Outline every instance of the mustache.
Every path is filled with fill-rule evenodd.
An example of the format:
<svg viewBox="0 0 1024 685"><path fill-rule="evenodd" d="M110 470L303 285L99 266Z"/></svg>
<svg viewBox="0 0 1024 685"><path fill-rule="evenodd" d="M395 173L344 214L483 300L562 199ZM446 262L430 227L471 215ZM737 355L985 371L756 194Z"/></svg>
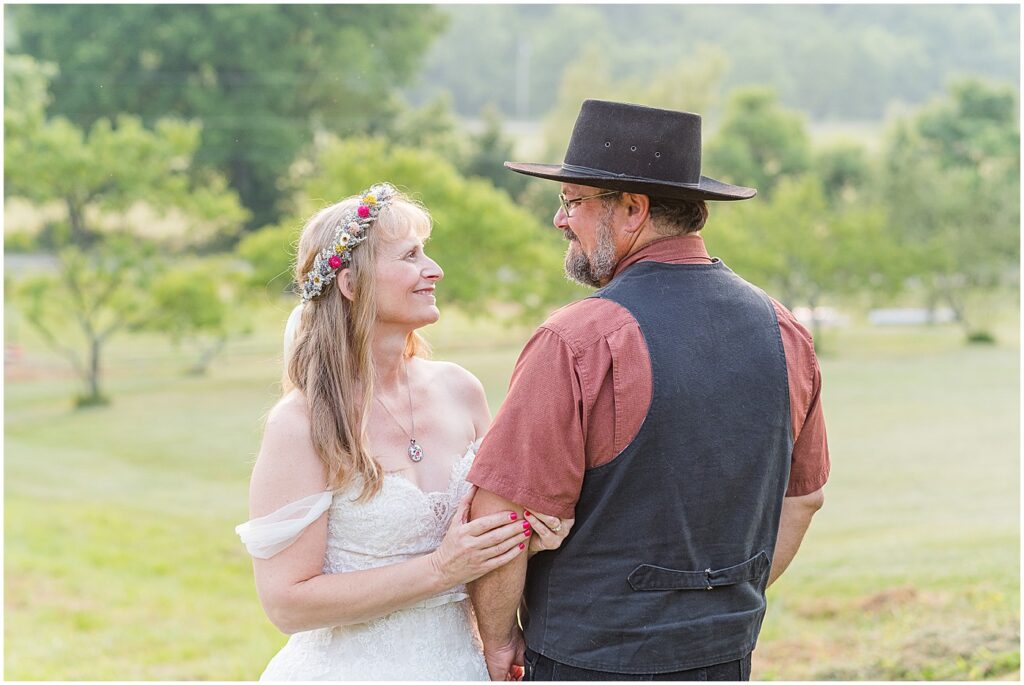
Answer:
<svg viewBox="0 0 1024 685"><path fill-rule="evenodd" d="M578 237L569 229L564 229L563 234L564 238L569 241L578 241Z"/></svg>

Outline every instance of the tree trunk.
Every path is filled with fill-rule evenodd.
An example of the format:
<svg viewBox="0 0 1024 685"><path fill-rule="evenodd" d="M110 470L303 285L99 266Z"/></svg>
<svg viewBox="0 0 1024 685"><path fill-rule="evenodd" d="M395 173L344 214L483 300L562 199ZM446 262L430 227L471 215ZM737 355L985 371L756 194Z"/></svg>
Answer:
<svg viewBox="0 0 1024 685"><path fill-rule="evenodd" d="M959 323L965 334L970 335L971 331L971 325L967 318L965 308L962 302L960 302L952 290L947 288L944 292L944 299L953 311L955 320Z"/></svg>
<svg viewBox="0 0 1024 685"><path fill-rule="evenodd" d="M210 345L201 348L201 352L199 357L193 365L186 371L187 375L196 376L205 376L212 361L220 352L224 347L226 343L226 336L213 341Z"/></svg>
<svg viewBox="0 0 1024 685"><path fill-rule="evenodd" d="M811 311L811 328L812 336L816 349L819 345L819 342L821 330L821 323L819 319L817 311L819 299L817 294L813 294L809 296L808 301Z"/></svg>
<svg viewBox="0 0 1024 685"><path fill-rule="evenodd" d="M77 406L83 407L107 404L107 399L102 395L100 386L101 372L101 357L103 340L101 336L90 334L89 339L90 355L89 362L86 372L86 393L78 398Z"/></svg>
<svg viewBox="0 0 1024 685"><path fill-rule="evenodd" d="M88 242L88 238L84 218L84 213L82 209L74 198L69 197L65 199L68 213L70 231L72 244L80 246L85 246Z"/></svg>

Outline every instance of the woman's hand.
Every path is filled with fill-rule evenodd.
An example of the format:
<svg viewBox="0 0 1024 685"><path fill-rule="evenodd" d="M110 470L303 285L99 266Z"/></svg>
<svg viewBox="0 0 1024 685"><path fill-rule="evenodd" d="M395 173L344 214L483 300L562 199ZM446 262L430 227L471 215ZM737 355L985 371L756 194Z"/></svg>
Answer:
<svg viewBox="0 0 1024 685"><path fill-rule="evenodd" d="M529 556L541 551L558 549L573 527L575 519L560 519L556 517L524 511L524 516L531 525L531 533L528 551Z"/></svg>
<svg viewBox="0 0 1024 685"><path fill-rule="evenodd" d="M476 579L503 565L525 551L530 536L526 535L530 526L513 511L500 512L468 521L470 505L477 488L473 486L461 501L442 543L430 556L433 565L448 587L453 587Z"/></svg>

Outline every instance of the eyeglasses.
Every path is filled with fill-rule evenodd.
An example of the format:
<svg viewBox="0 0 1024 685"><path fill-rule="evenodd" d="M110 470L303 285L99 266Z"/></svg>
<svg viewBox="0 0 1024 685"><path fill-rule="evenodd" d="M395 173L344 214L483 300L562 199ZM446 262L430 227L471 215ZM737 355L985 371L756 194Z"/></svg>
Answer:
<svg viewBox="0 0 1024 685"><path fill-rule="evenodd" d="M588 196L571 199L567 199L563 192L558 195L562 207L567 217L571 215L572 210L580 204L585 201L601 197L612 195L617 195L621 191L607 191Z"/></svg>

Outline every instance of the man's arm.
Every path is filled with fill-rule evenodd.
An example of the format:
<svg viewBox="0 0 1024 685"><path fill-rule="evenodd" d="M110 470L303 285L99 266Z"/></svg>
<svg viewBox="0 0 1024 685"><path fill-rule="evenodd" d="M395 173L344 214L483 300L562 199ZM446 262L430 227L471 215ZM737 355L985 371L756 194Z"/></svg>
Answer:
<svg viewBox="0 0 1024 685"><path fill-rule="evenodd" d="M781 515L779 530L768 582L769 587L785 571L796 554L813 516L822 506L824 502L823 488L809 494L784 498Z"/></svg>
<svg viewBox="0 0 1024 685"><path fill-rule="evenodd" d="M469 591L475 610L489 674L492 680L505 680L514 663L522 666L523 644L516 616L525 582L527 556L522 554L508 563L469 584ZM479 489L472 504L470 518L474 519L496 512L511 509L522 517L523 508L487 490ZM524 535L523 542L528 545L529 537Z"/></svg>

